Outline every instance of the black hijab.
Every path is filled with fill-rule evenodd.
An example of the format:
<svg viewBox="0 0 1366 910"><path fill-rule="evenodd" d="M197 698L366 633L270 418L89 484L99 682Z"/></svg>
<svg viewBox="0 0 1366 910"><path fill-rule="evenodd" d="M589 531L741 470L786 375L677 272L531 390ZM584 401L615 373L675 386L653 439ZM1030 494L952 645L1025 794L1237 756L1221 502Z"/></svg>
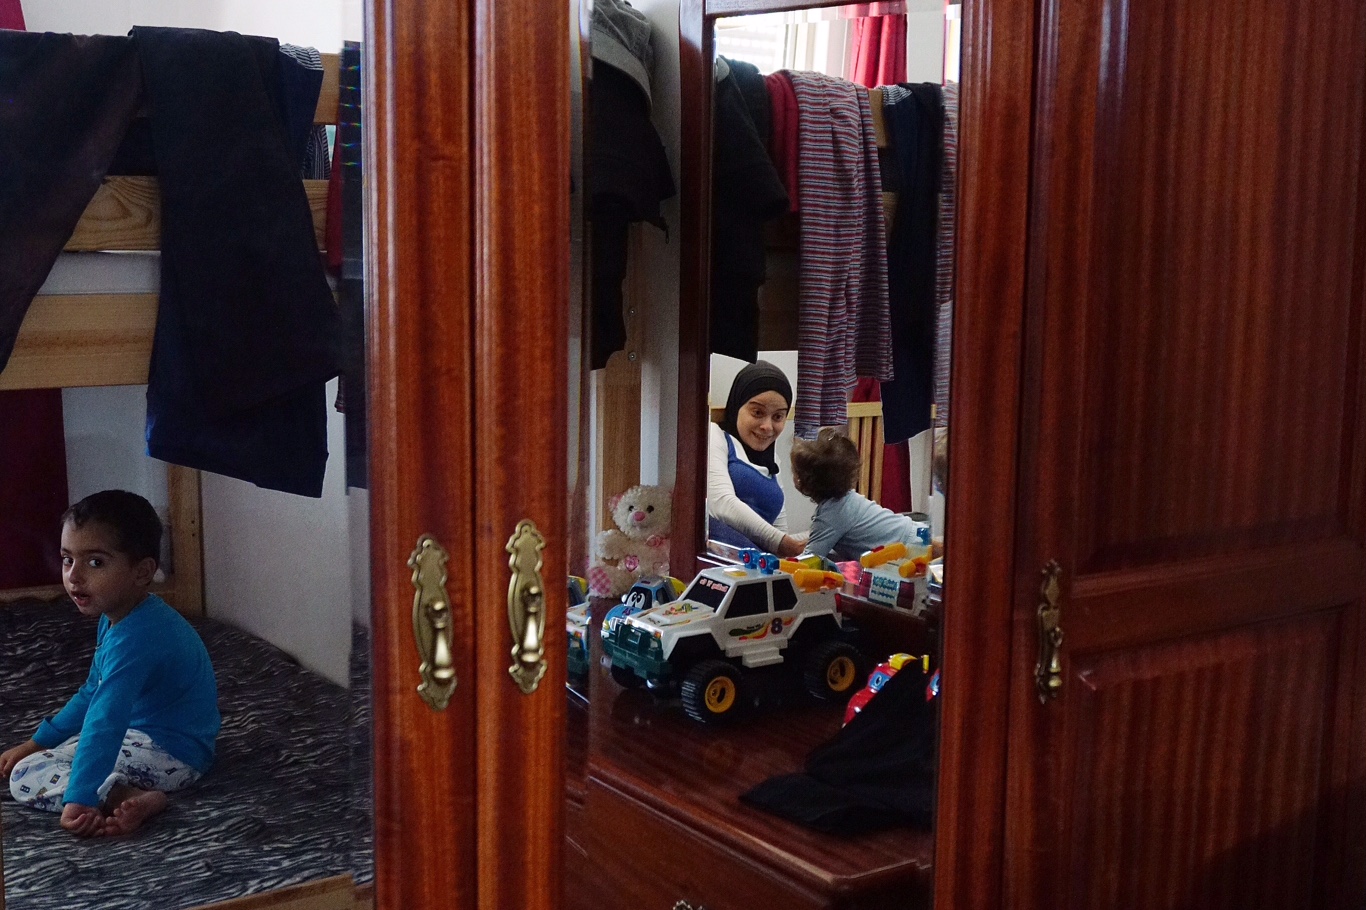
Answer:
<svg viewBox="0 0 1366 910"><path fill-rule="evenodd" d="M790 408L793 400L792 388L784 372L773 364L761 360L745 367L735 377L727 401L721 428L739 442L751 464L766 468L772 477L780 473L775 456L776 443L761 451L753 449L741 438L738 431L737 420L740 409L754 397L770 391L778 393Z"/></svg>

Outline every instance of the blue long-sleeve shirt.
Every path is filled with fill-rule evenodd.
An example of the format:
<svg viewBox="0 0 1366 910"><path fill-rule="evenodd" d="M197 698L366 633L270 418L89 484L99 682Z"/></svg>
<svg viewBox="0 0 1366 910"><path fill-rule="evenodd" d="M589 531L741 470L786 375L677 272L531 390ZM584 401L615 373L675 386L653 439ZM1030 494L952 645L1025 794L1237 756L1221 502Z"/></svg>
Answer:
<svg viewBox="0 0 1366 910"><path fill-rule="evenodd" d="M208 654L195 629L161 598L150 594L122 620L112 626L105 615L99 619L96 649L87 681L58 714L42 722L32 739L43 748L53 748L79 733L80 737L63 802L92 806L99 804L98 789L113 770L125 734L130 727L144 732L166 752L202 773L211 765L221 720L218 710L216 682Z"/></svg>
<svg viewBox="0 0 1366 910"><path fill-rule="evenodd" d="M819 503L813 517L812 529L807 544L807 552L841 561L856 559L864 552L880 546L896 542L916 544L916 525L909 517L896 514L855 492L851 491L845 495Z"/></svg>

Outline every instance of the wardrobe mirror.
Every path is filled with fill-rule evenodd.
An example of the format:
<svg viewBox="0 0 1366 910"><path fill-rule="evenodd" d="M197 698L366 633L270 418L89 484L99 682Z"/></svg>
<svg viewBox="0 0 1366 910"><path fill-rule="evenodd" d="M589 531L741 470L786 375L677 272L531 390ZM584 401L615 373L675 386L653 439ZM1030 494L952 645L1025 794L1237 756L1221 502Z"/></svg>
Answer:
<svg viewBox="0 0 1366 910"><path fill-rule="evenodd" d="M362 301L359 4L330 0L290 4L0 0L0 81L8 104L0 199L46 217L0 218L0 250L23 250L37 296L16 302L14 281L0 291L0 333L19 325L14 350L0 372L0 718L0 752L40 739L42 747L9 772L0 799L5 910L127 910L302 900L315 907L364 905L372 878L369 754L369 565ZM189 297L206 313L220 288L237 277L287 289L295 329L284 346L263 354L268 322L208 325L212 357L165 319ZM135 508L105 501L63 525L67 505L112 488L145 498L165 528L157 554L143 554L148 536ZM77 836L62 827L62 785L76 779L94 813ZM105 723L120 727L107 760L119 776L112 789L82 751ZM263 419L258 383L272 381L290 402ZM70 775L53 745L79 734ZM138 644L176 652L174 671L138 650ZM156 558L150 590L170 607L143 598L141 569ZM215 194L223 204L207 216L184 201ZM203 775L165 800L145 793L188 783L187 765ZM79 609L63 590L63 557L72 567ZM198 641L206 651L216 695L206 697ZM39 171L56 190L26 199L12 191L43 186ZM111 566L133 566L112 583L93 580ZM299 338L328 342L330 354L293 343ZM136 25L202 31L129 33ZM252 371L259 362L276 370L268 380ZM119 619L105 630L99 612Z"/></svg>
<svg viewBox="0 0 1366 910"><path fill-rule="evenodd" d="M590 345L611 353L593 365L594 551L587 560L601 585L569 625L572 673L576 630L586 643L576 690L591 693L569 743L583 746L583 773L568 786L568 906L577 907L760 904L831 906L855 893L858 905L928 906L934 764L937 602L941 588L942 477L933 478L933 437L947 426L947 351L935 347L949 330L958 7L914 2L773 13L719 16L700 2L629 5L653 27L652 66L636 66L595 29L586 154L592 260ZM849 437L842 477L865 505L905 548L865 569L858 563L863 537L792 573L736 566L749 547L790 557L805 552L817 505L792 486L791 439L833 424ZM670 508L669 577L655 579L646 527ZM636 196L612 195L590 168L629 162ZM763 414L724 415L731 387L760 373L738 406L763 398ZM865 789L826 774L832 764L857 768ZM847 650L838 622L860 628L857 651ZM844 727L850 699L876 708ZM600 87L622 103L598 120ZM599 6L631 21L622 3ZM753 535L725 537L723 524Z"/></svg>

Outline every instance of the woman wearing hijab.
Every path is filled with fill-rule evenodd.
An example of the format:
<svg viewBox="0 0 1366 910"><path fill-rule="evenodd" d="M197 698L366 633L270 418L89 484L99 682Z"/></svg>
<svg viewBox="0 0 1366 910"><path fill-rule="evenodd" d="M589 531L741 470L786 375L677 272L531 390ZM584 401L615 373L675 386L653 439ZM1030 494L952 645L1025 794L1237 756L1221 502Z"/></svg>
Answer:
<svg viewBox="0 0 1366 910"><path fill-rule="evenodd" d="M771 363L759 361L740 370L731 386L722 423L709 427L708 486L709 538L740 547L754 547L786 557L801 554L803 542L787 534L783 492L776 477L779 471L774 455L776 441L783 429L792 403L792 388L785 374Z"/></svg>

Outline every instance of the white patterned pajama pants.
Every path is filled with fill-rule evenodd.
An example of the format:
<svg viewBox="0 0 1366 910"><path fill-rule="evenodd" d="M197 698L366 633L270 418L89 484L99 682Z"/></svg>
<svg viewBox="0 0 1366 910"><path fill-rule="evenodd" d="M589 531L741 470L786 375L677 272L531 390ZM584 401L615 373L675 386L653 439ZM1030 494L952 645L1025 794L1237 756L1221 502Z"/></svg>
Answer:
<svg viewBox="0 0 1366 910"><path fill-rule="evenodd" d="M102 803L113 786L121 783L135 788L170 793L186 788L200 778L200 773L163 750L148 735L131 728L126 734L113 771L97 791ZM63 807L63 799L79 739L78 735L53 748L37 752L20 761L11 772L10 791L16 802L42 811L61 812Z"/></svg>

